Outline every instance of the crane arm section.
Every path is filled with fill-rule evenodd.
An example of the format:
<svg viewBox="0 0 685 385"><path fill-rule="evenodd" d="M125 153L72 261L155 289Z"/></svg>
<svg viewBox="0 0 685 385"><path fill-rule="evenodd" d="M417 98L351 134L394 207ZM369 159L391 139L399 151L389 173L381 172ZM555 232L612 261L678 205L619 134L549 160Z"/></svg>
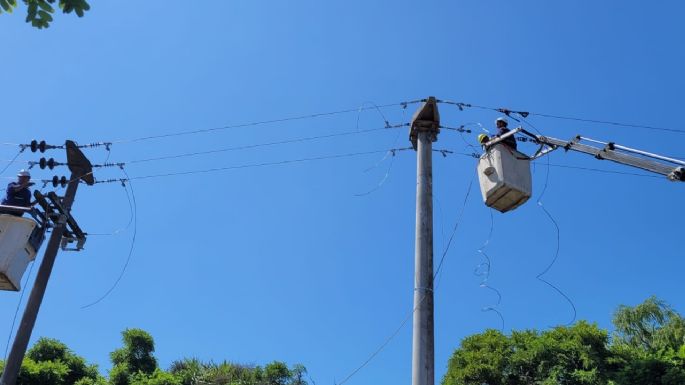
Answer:
<svg viewBox="0 0 685 385"><path fill-rule="evenodd" d="M519 140L532 142L540 145L540 149L530 158L536 159L554 150L562 148L566 151L574 151L588 154L600 160L607 160L666 176L669 180L685 182L685 161L659 155L619 145L612 142L603 142L578 136L570 140L563 140L534 134L519 127L487 143L488 148L509 136L518 133L528 136L528 138L519 138Z"/></svg>

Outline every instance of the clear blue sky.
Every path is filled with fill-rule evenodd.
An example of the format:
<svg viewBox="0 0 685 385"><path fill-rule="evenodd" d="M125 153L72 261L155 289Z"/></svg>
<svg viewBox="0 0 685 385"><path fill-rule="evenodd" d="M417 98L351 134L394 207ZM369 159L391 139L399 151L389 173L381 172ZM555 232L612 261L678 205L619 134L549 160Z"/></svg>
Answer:
<svg viewBox="0 0 685 385"><path fill-rule="evenodd" d="M39 31L24 23L22 13L0 16L2 79L0 94L2 142L26 143L33 138L59 144L68 138L81 143L118 140L360 107L364 102L395 103L429 97L545 113L683 129L682 106L685 5L678 1L503 1L206 1L199 4L178 1L112 2L94 0L85 18L59 15L50 29ZM92 308L80 309L107 292L125 263L133 227L115 236L90 236L85 252L60 254L33 335L58 338L107 372L109 352L120 346L120 331L137 326L153 334L161 367L183 357L261 364L277 359L306 365L317 385L338 382L365 360L400 324L412 307L415 193L415 153L403 150L395 157L387 179L374 193L359 197L379 184L391 163L382 154L133 181L138 207L138 242L122 281L108 297ZM683 250L684 186L659 179L552 167L543 203L561 227L559 260L545 277L571 297L581 318L609 328L612 311L620 304L635 304L655 294L685 313L682 283L685 260ZM535 278L552 260L557 245L555 228L535 201L545 182L545 160L534 168L534 200L512 213L494 215L494 233L487 250L493 261L489 284L501 291L505 330L548 327L571 321L573 311L563 298ZM436 291L436 382L444 375L448 358L464 336L502 326L495 313L480 311L497 299L472 274L490 226L490 213L473 187ZM374 110L112 146L110 161L127 162L136 159L383 127L383 119ZM130 177L404 147L408 145L406 127L314 141L126 166ZM682 133L531 117L529 121L547 135L568 138L579 134L673 156L685 157ZM464 156L435 157L436 260L454 224L475 171L475 160ZM81 187L73 210L84 230L96 234L124 227L130 218L126 196L120 184ZM348 384L410 384L412 327L408 323L375 359ZM497 115L491 111L440 106L444 126L477 121L490 128ZM640 173L582 155L558 152L550 157L553 164ZM4 349L19 293L0 292L0 352ZM471 152L455 132L443 131L435 148ZM398 106L381 110L392 124L407 123L416 104L403 111ZM97 170L98 179L123 177L117 169ZM87 151L94 163L103 162L108 154L100 149ZM12 159L18 148L2 145L0 158ZM34 178L49 178L57 172L34 170ZM20 161L38 160L38 154L23 153ZM1 177L10 177L21 165L14 165ZM64 161L60 152L47 155ZM474 143L476 132L464 138Z"/></svg>

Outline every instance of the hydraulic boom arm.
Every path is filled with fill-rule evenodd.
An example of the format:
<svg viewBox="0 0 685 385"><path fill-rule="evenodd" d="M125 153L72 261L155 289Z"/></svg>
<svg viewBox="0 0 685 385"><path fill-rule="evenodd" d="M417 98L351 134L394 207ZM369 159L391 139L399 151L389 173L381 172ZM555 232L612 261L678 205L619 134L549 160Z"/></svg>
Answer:
<svg viewBox="0 0 685 385"><path fill-rule="evenodd" d="M666 176L669 180L685 182L685 161L671 158L619 145L612 142L603 142L578 136L568 141L534 134L519 127L487 143L485 147L489 147L512 135L519 133L528 136L528 138L522 137L518 140L528 141L539 144L540 148L530 159L536 159L558 148L562 148L566 151L575 151L591 155L600 160L608 160L618 163L638 168Z"/></svg>

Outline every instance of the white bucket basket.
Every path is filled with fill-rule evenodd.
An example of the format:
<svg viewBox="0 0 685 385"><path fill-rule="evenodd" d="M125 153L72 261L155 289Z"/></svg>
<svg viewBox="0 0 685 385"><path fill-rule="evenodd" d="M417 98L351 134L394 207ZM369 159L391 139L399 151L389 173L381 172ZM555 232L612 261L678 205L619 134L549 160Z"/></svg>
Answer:
<svg viewBox="0 0 685 385"><path fill-rule="evenodd" d="M480 157L477 169L483 199L486 205L496 209L501 212L506 212L514 209L526 202L532 194L532 184L529 158L524 154L510 148L503 144L496 144Z"/></svg>
<svg viewBox="0 0 685 385"><path fill-rule="evenodd" d="M11 215L2 214L0 217L0 290L18 291L21 289L20 284L21 279L29 263L35 259L36 251L33 246L29 243L29 239L34 229L37 225L35 221L28 219Z"/></svg>

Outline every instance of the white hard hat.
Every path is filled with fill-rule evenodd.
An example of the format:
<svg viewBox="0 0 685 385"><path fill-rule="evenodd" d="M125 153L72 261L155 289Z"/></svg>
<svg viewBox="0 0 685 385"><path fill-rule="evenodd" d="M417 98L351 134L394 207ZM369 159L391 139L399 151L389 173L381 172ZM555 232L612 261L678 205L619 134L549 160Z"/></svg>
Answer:
<svg viewBox="0 0 685 385"><path fill-rule="evenodd" d="M23 169L19 171L17 175L19 177L31 177L30 172L24 169Z"/></svg>
<svg viewBox="0 0 685 385"><path fill-rule="evenodd" d="M506 124L508 124L508 120L504 117L498 117L495 121L496 124L499 121L501 121L505 123Z"/></svg>

